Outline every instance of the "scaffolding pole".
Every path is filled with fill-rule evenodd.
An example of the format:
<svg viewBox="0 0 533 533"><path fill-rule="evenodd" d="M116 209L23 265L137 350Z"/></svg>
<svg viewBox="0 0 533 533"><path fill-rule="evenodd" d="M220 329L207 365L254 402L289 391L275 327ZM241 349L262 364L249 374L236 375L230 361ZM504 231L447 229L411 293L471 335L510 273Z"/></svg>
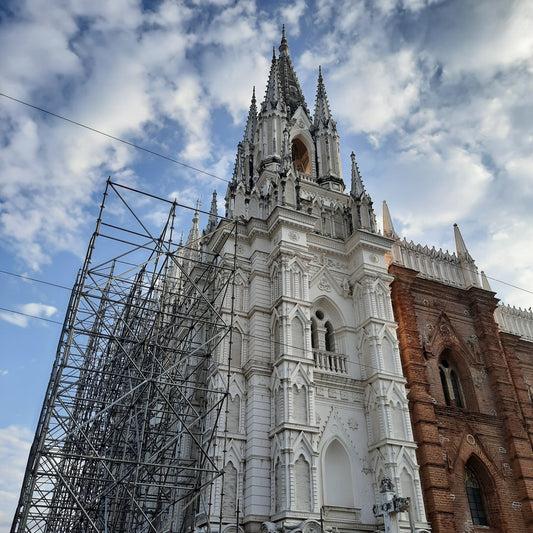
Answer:
<svg viewBox="0 0 533 533"><path fill-rule="evenodd" d="M206 245L211 236L204 236L199 242L175 243L176 223L182 224L189 208L108 180L96 225L87 253L71 294L47 391L30 453L11 533L57 533L182 532L194 526L195 515L199 510L199 500L209 498L211 484L224 473L215 455L216 441L225 440L225 428L217 428L228 398L229 374L220 373L216 355L231 339L233 313L221 312L233 298L235 259L219 256ZM237 229L235 221L220 219L218 227L227 238ZM162 222L157 234L152 228L155 213Z"/></svg>

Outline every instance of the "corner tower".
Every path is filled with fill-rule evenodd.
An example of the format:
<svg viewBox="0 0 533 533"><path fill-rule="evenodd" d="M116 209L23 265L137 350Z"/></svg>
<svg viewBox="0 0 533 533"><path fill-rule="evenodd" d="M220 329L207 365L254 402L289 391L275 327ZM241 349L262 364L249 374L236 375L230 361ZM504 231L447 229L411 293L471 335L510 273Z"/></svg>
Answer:
<svg viewBox="0 0 533 533"><path fill-rule="evenodd" d="M236 286L232 309L229 300L225 312L233 313L235 326L232 342L220 347L220 366L232 365L231 400L227 415L229 438L225 456L226 476L216 489L224 494L224 502L210 513L222 517L222 529L235 527L239 501L239 523L247 531L320 531L320 516L326 529L337 528L347 532L372 531L384 525L391 532L410 531L410 516L398 502L409 496L411 521L418 529L427 527L398 347L389 291L392 276L388 273L385 256L390 254L393 241L378 232L372 201L365 189L354 154L351 163L351 192L344 192L337 128L330 109L323 73L319 67L314 115L310 113L289 54L289 47L284 30L278 52L274 50L264 98L258 106L254 89L244 134L238 148L232 180L226 191L226 216L240 220L237 235L223 239L224 230L214 233L208 245L224 258L236 251Z"/></svg>

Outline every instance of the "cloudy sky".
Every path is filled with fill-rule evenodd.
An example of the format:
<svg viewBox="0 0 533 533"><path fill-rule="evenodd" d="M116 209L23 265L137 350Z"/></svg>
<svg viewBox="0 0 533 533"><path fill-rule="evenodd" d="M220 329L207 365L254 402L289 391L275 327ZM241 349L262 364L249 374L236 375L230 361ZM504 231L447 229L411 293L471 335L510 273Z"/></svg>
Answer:
<svg viewBox="0 0 533 533"><path fill-rule="evenodd" d="M366 187L377 206L387 199L398 234L416 242L453 250L453 223L458 222L470 252L504 302L527 308L533 305L533 279L533 3L525 1L429 0L300 0L273 2L222 0L112 0L3 0L0 4L0 140L0 533L9 529L30 442L52 364L69 291L73 283L94 225L106 178L190 205L200 198L206 210L214 187L224 196L225 183L40 112L6 97L19 99L227 179L231 177L236 145L241 138L253 85L262 100L273 47L279 45L282 23L286 24L290 50L309 108L313 110L318 66L322 67L331 107L338 125L345 178L349 173L349 152L355 151ZM47 285L12 275L22 275L56 285Z"/></svg>

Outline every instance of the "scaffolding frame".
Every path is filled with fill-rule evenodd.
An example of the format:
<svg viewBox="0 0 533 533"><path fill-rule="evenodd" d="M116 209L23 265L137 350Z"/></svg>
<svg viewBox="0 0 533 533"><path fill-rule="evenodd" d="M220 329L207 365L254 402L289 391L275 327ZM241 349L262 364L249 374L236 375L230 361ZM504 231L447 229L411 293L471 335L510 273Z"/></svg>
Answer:
<svg viewBox="0 0 533 533"><path fill-rule="evenodd" d="M53 367L30 453L11 533L110 532L183 532L192 528L201 502L215 480L223 475L223 460L217 459L217 442L226 439L227 428L218 428L227 406L231 364L224 375L217 364L216 353L232 342L235 257L221 257L203 244L211 238L209 234L184 245L175 243L175 223L190 208L108 180L82 270L78 274L70 297ZM169 211L157 236L139 213L146 212L147 202L151 205L148 217ZM222 231L226 239L237 230L236 222L218 216L219 224L214 233ZM210 502L201 509L211 508Z"/></svg>

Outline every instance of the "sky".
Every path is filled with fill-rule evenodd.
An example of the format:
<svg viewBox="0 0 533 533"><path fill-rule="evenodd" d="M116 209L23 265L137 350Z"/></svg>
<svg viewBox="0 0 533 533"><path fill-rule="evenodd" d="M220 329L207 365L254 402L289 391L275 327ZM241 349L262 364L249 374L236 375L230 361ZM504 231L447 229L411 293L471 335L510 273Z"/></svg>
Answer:
<svg viewBox="0 0 533 533"><path fill-rule="evenodd" d="M425 246L454 250L453 224L458 223L470 253L502 301L528 310L533 301L533 191L533 3L529 1L469 0L299 0L274 2L233 0L112 0L0 0L0 18L0 264L0 533L9 531L29 449L55 353L71 288L93 231L107 177L158 196L209 209L212 190L217 189L221 215L227 178L231 178L237 143L241 140L254 85L262 102L273 48L279 46L282 24L286 25L290 54L310 110L314 108L318 68L321 64L332 114L337 122L345 181L349 182L350 152L355 152L364 183L381 218L381 202L386 199L398 234ZM219 180L13 101L18 99L218 176ZM191 221L181 220L186 234Z"/></svg>

